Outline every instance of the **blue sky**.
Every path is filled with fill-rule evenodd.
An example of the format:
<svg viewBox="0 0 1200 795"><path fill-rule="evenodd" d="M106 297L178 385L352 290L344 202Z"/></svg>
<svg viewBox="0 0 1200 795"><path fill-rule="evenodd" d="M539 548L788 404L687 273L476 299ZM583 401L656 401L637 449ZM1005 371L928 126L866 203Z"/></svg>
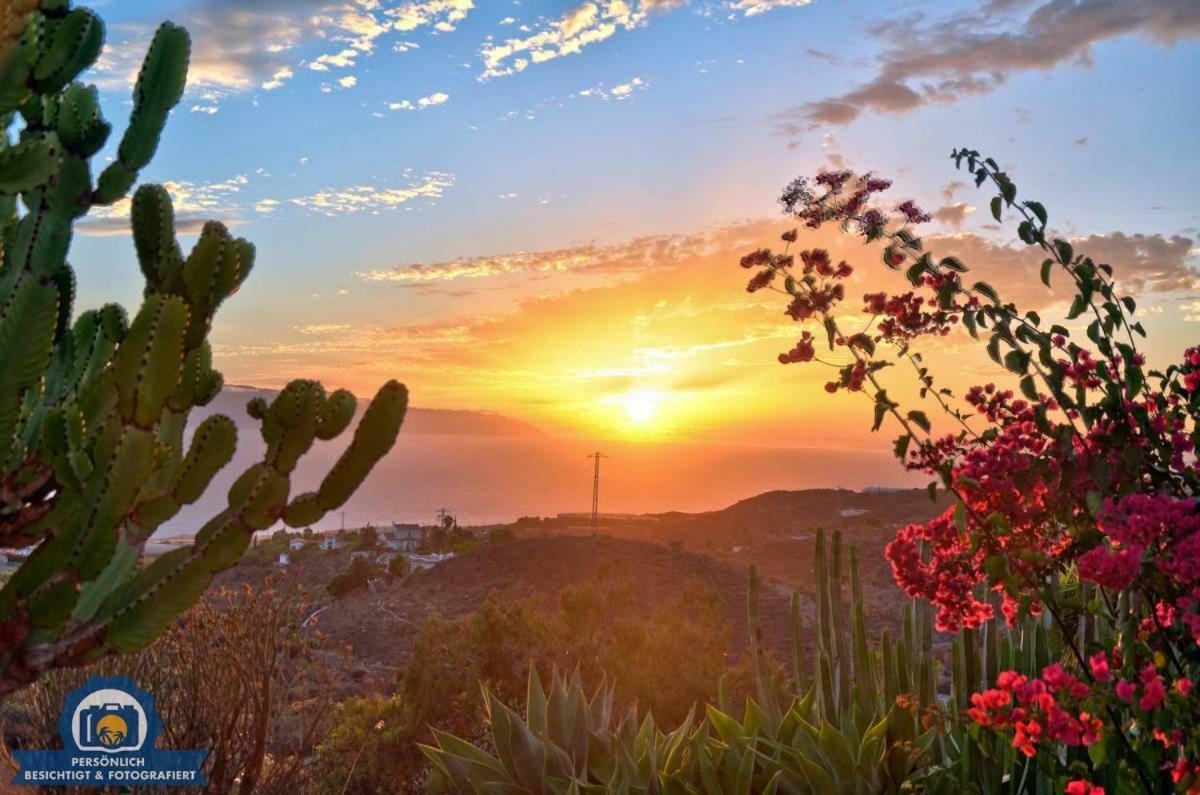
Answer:
<svg viewBox="0 0 1200 795"><path fill-rule="evenodd" d="M531 408L525 389L579 388L591 372L642 373L650 308L685 307L654 345L672 349L719 326L732 343L746 336L717 321L740 296L740 272L716 290L716 272L634 247L706 234L705 256L745 242L752 225L777 216L777 190L795 175L841 166L884 173L939 218L938 232L996 246L1012 238L991 224L984 195L955 185L949 151L964 144L990 153L1009 169L1025 192L1047 204L1062 233L1086 238L1154 275L1163 329L1193 337L1199 207L1194 197L1200 174L1194 141L1200 121L1200 7L1192 0L993 0L989 3L762 0L523 0L264 0L122 0L93 5L108 22L108 47L96 73L109 118L122 128L130 79L156 23L167 18L189 27L195 40L191 88L174 115L146 180L169 181L183 220L220 217L259 247L259 270L218 320L217 359L230 381L276 386L288 375L311 375L364 392L390 372L430 387L413 391L424 405L503 410L563 429L581 412L576 401ZM111 217L96 219L75 244L84 304L136 301L140 286L120 207ZM722 388L721 399L762 390L757 358L769 366L776 343L767 335L740 355L693 362L696 370L737 366L745 381ZM585 367L537 341L563 331L538 322L570 306L569 338L593 360ZM615 319L611 305L585 325L589 295L600 307L619 286L635 316ZM703 287L662 286L653 270L704 281ZM590 405L630 387L597 383ZM629 330L629 345L610 348L614 324ZM616 251L636 264L604 264Z"/></svg>

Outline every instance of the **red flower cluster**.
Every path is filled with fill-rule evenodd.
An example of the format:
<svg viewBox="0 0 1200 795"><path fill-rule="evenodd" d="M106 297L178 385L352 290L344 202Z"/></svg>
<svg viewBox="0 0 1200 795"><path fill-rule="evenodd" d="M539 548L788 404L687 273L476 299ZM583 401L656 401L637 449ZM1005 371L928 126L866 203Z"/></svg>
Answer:
<svg viewBox="0 0 1200 795"><path fill-rule="evenodd" d="M1185 365L1188 369L1183 378L1183 383L1184 389L1190 393L1194 393L1200 391L1200 347L1191 347L1185 353Z"/></svg>
<svg viewBox="0 0 1200 795"><path fill-rule="evenodd" d="M971 719L1008 734L1013 746L1056 772L1068 795L1103 795L1104 790L1064 766L1061 747L1093 744L1104 728L1131 752L1116 764L1132 766L1150 790L1154 776L1170 777L1178 790L1200 795L1200 708L1192 681L1200 663L1200 475L1195 451L1200 443L1200 346L1189 347L1180 366L1149 372L1133 337L1145 334L1134 319L1135 303L1114 294L1113 270L1074 252L1066 241L1037 240L1053 266L1066 268L1078 288L1074 302L1103 319L1088 328L1092 351L1075 343L1065 326L1044 327L1036 312L1021 313L985 284L963 289L964 264L950 257L938 261L910 228L931 218L910 200L884 211L872 205L872 195L891 187L885 180L838 171L791 183L782 197L785 209L813 229L829 221L886 244L885 265L907 270L917 289L904 294L870 293L862 297L869 322L857 333L841 330L834 312L851 268L818 249L798 253L804 270L788 271L789 315L797 321L819 316L838 347L854 356L825 387L828 392L865 391L875 400L877 416L902 412L873 375L890 364L875 348L882 341L917 368L921 397L932 396L963 429L955 435L933 436L923 412L911 412L895 448L908 469L936 475L956 497L955 506L931 521L906 525L886 548L895 578L907 593L938 606L936 625L941 632L978 627L1001 611L1009 622L1047 610L1079 674L1052 664L1033 680L1007 671L992 689L972 695ZM969 389L964 411L947 390L938 390L912 343L921 336L945 336L961 323L987 342L989 355L1011 373L1020 393L990 384ZM991 162L963 152L979 183L991 178L1011 205L1011 181ZM1149 743L1166 747L1168 760L1158 772L1132 762ZM742 266L790 270L795 262L763 251L747 255ZM806 331L791 351L778 355L784 364L815 359L813 335ZM1036 202L1024 202L1027 233L1045 234L1044 213ZM1046 584L1083 579L1084 600ZM767 287L772 278L758 273L750 284ZM1132 613L1131 632L1114 630ZM1082 627L1101 627L1083 640Z"/></svg>
<svg viewBox="0 0 1200 795"><path fill-rule="evenodd" d="M804 221L808 228L818 228L827 221L845 222L856 221L867 235L869 230L882 229L884 218L875 209L862 212L872 194L887 190L893 183L866 174L858 178L849 194L844 196L844 191L853 178L852 172L846 171L820 173L815 180L816 184L827 189L823 195L817 196L803 177L795 180L786 187L780 199L785 211Z"/></svg>
<svg viewBox="0 0 1200 795"><path fill-rule="evenodd" d="M773 282L776 272L772 267L758 272L752 277L747 286L747 292L752 293L767 287Z"/></svg>
<svg viewBox="0 0 1200 795"><path fill-rule="evenodd" d="M1078 703L1090 695L1091 687L1063 669L1057 662L1043 669L1041 678L1030 679L1013 671L1004 671L998 675L996 688L972 695L968 716L982 726L1014 731L1012 746L1028 757L1036 756L1041 743L1056 743L1071 746L1090 745L1098 740L1105 721L1088 711L1077 709Z"/></svg>
<svg viewBox="0 0 1200 795"><path fill-rule="evenodd" d="M1068 382L1075 386L1085 389L1097 389L1101 387L1103 382L1098 375L1098 362L1092 358L1087 349L1075 349L1072 361L1062 359L1058 361L1061 371Z"/></svg>
<svg viewBox="0 0 1200 795"><path fill-rule="evenodd" d="M909 200L904 202L897 207L897 211L904 216L908 223L924 223L932 220L932 216L923 212L915 205L913 201Z"/></svg>
<svg viewBox="0 0 1200 795"><path fill-rule="evenodd" d="M804 265L803 272L807 274L812 273L825 277L846 278L852 273L852 267L843 261L834 267L827 251L823 249L801 251L800 257Z"/></svg>
<svg viewBox="0 0 1200 795"><path fill-rule="evenodd" d="M810 332L804 331L794 347L788 352L779 354L778 360L782 364L805 362L811 361L815 356L813 337Z"/></svg>
<svg viewBox="0 0 1200 795"><path fill-rule="evenodd" d="M841 283L812 288L805 292L796 294L785 310L785 314L798 321L807 319L817 314L826 313L837 303L844 299L844 287Z"/></svg>
<svg viewBox="0 0 1200 795"><path fill-rule="evenodd" d="M770 249L759 249L743 256L740 261L740 266L747 269L763 265L771 264L772 256Z"/></svg>
<svg viewBox="0 0 1200 795"><path fill-rule="evenodd" d="M1131 494L1117 500L1105 500L1103 512L1097 525L1104 537L1103 542L1078 557L1079 576L1113 590L1122 590L1129 587L1140 574L1143 562L1150 563L1173 587L1174 604L1161 603L1157 608L1157 624L1168 630L1179 620L1187 627L1195 642L1200 644L1200 506L1194 498L1179 498L1169 495Z"/></svg>
<svg viewBox="0 0 1200 795"><path fill-rule="evenodd" d="M878 339L896 342L912 339L922 335L947 336L958 321L958 317L938 308L936 303L910 292L890 297L883 292L864 295L865 308L868 313L886 316L879 323Z"/></svg>

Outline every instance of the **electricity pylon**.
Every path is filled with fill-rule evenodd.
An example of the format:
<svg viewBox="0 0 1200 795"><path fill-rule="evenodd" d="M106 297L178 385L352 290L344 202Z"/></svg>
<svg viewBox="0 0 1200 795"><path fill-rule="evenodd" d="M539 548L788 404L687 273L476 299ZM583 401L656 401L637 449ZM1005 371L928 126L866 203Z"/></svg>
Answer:
<svg viewBox="0 0 1200 795"><path fill-rule="evenodd" d="M598 504L599 488L600 466L600 458L608 458L599 451L597 451L586 456L595 460L592 503L591 522L591 527L593 538L598 534Z"/></svg>

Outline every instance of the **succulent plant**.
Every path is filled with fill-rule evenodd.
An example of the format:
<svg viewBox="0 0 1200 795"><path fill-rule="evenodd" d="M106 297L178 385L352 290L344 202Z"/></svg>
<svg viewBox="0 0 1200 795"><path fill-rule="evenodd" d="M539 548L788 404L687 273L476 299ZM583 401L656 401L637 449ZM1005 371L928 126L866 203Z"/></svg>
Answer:
<svg viewBox="0 0 1200 795"><path fill-rule="evenodd" d="M309 525L344 504L394 442L407 408L407 390L394 380L384 385L366 410L347 449L314 492L292 496L291 473L316 439L329 440L344 432L355 415L356 398L344 389L328 394L316 381L292 380L271 403L252 401L247 412L261 423L266 455L238 477L228 494L227 507L202 526L192 543L142 565L142 550L156 529L202 495L236 450L235 422L224 416L211 416L184 437L190 411L211 401L223 386L207 339L216 310L248 278L256 249L211 221L185 256L176 238L171 199L163 186L139 186L129 203L134 243L145 282L143 302L130 320L122 307L112 304L74 314L75 280L68 258L74 224L94 206L112 205L124 199L155 152L169 112L183 96L191 44L186 30L166 22L157 30L133 89L132 113L113 160L93 182L92 162L112 130L101 114L97 90L76 80L99 56L105 32L100 18L63 0L17 0L0 8L0 264L0 546L32 551L0 592L0 695L22 687L48 670L143 647L205 590L215 573L236 563L256 532L283 521L292 526Z"/></svg>
<svg viewBox="0 0 1200 795"><path fill-rule="evenodd" d="M623 711L614 709L612 688L602 684L589 694L577 674L569 677L553 672L548 693L535 670L531 669L525 718L485 691L493 754L443 732L434 731L434 745L421 746L440 777L456 792L562 795L591 792L646 793L790 793L808 795L916 792L931 793L1052 793L1054 781L1032 761L971 727L963 714L971 693L994 681L998 670L1039 671L1054 655L1053 636L1043 622L1031 617L1009 631L997 621L987 623L982 634L956 636L951 647L949 693L939 692L943 664L933 646L933 610L924 602L904 606L899 637L884 636L875 651L867 641L864 602L855 549L848 548L849 590L843 576L843 545L837 532L827 548L824 531L817 533L814 571L815 629L806 633L800 596L794 593L791 605L792 663L789 676L779 676L764 651L757 599L760 580L752 567L749 574L748 618L756 694L737 711L720 686L718 703L700 706L674 729L659 728L650 714L639 718L635 706Z"/></svg>

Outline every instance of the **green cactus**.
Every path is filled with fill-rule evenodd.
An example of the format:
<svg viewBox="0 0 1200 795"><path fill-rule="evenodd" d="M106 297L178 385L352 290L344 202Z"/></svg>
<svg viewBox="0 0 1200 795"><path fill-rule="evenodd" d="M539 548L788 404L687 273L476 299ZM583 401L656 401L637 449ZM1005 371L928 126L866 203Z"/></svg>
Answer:
<svg viewBox="0 0 1200 795"><path fill-rule="evenodd" d="M98 17L63 0L19 0L0 9L0 284L0 546L33 549L0 592L0 695L23 687L48 670L143 647L202 593L215 573L237 562L254 533L282 520L293 526L309 525L344 504L396 438L407 408L407 389L394 381L383 386L367 408L349 446L314 493L292 496L291 474L315 440L338 437L353 419L357 400L345 390L329 394L315 381L294 380L269 404L255 401L247 410L260 421L267 454L235 480L224 509L204 525L191 544L141 565L141 550L157 528L199 499L236 450L235 424L228 417L212 416L199 425L185 445L185 429L191 409L209 403L222 388L222 376L214 369L208 337L216 310L239 288L254 266L255 247L210 221L186 257L176 238L171 198L161 185L141 185L130 203L135 249L145 280L144 301L131 320L113 304L74 316L74 274L67 260L74 223L94 205L110 205L125 197L155 152L169 112L183 97L191 43L185 30L168 23L158 29L133 89L133 109L114 161L92 182L92 160L112 131L101 115L96 89L75 80L100 54L104 28Z"/></svg>

